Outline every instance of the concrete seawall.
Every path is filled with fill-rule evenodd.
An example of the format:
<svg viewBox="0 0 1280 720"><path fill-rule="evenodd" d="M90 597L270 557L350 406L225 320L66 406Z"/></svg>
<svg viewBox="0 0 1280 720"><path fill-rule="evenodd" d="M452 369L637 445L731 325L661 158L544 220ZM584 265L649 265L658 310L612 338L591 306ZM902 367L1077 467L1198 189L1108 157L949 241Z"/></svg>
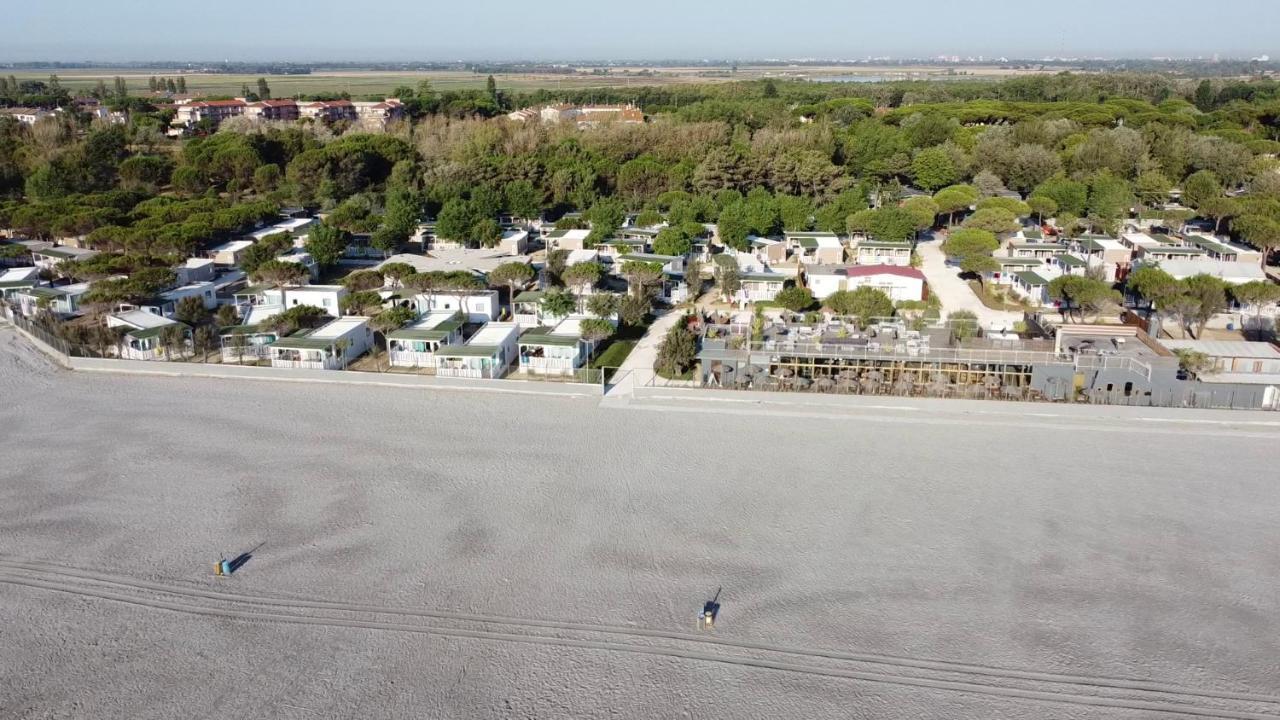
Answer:
<svg viewBox="0 0 1280 720"><path fill-rule="evenodd" d="M177 377L194 377L309 383L347 384L441 390L482 391L564 397L601 397L602 389L600 385L516 380L490 380L344 371L296 369L196 363L142 361L72 357L67 359L67 366L76 371L134 374Z"/></svg>

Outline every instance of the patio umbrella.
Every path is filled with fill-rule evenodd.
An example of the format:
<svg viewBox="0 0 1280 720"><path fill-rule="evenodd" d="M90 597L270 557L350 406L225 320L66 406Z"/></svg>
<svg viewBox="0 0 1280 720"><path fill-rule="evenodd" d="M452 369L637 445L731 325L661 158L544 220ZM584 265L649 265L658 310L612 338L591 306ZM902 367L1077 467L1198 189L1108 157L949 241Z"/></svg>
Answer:
<svg viewBox="0 0 1280 720"><path fill-rule="evenodd" d="M778 377L784 378L788 378L792 377L795 373L791 368L787 367L780 367L775 374Z"/></svg>
<svg viewBox="0 0 1280 720"><path fill-rule="evenodd" d="M823 376L814 381L814 387L818 389L826 390L835 386L836 382L829 377Z"/></svg>
<svg viewBox="0 0 1280 720"><path fill-rule="evenodd" d="M993 376L987 376L984 381L984 385L989 389L994 389L998 388L1002 385L1000 378Z"/></svg>
<svg viewBox="0 0 1280 720"><path fill-rule="evenodd" d="M749 365L740 370L740 375L745 376L753 376L764 372L766 369L758 365Z"/></svg>
<svg viewBox="0 0 1280 720"><path fill-rule="evenodd" d="M857 378L857 374L853 371L848 369L840 371L836 376L842 380L853 380Z"/></svg>
<svg viewBox="0 0 1280 720"><path fill-rule="evenodd" d="M807 378L797 377L792 379L792 383L796 388L800 389L804 389L809 387L813 382Z"/></svg>

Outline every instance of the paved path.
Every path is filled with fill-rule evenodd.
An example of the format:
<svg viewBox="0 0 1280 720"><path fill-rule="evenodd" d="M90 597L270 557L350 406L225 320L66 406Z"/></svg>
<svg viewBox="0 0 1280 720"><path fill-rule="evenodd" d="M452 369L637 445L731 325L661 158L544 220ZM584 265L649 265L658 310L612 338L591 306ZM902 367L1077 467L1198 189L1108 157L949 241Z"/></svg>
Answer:
<svg viewBox="0 0 1280 720"><path fill-rule="evenodd" d="M607 394L614 398L633 395L633 387L645 384L654 374L654 369L658 348L669 329L685 314L678 310L668 310L654 321L647 332L637 343L615 375L616 383Z"/></svg>
<svg viewBox="0 0 1280 720"><path fill-rule="evenodd" d="M999 327L1012 328L1014 323L1022 320L1022 313L994 310L986 307L964 280L960 278L958 269L945 265L946 258L941 248L942 238L936 235L922 239L916 247L923 261L921 269L927 279L931 292L942 300L944 314L960 310L967 310L976 314L983 328L990 328L994 322Z"/></svg>

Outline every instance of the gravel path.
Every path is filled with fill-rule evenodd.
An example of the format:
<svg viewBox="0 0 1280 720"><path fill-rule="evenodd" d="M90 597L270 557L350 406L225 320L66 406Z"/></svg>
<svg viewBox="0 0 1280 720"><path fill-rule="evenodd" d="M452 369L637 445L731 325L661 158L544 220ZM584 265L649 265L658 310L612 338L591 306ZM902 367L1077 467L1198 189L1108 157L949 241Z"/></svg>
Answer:
<svg viewBox="0 0 1280 720"><path fill-rule="evenodd" d="M984 328L996 327L1012 328L1014 323L1022 320L1022 313L994 310L986 307L960 276L958 269L947 266L945 253L941 250L942 238L936 235L923 237L916 247L922 261L921 271L925 274L931 292L942 300L944 314L962 310L974 312Z"/></svg>
<svg viewBox="0 0 1280 720"><path fill-rule="evenodd" d="M26 353L0 329L0 609L0 717L294 717L1033 718L1280 717L1280 567L1272 436L1177 427L1150 436L1010 422L1000 425L707 413L604 408L593 401L336 386L73 374ZM724 610L713 633L694 630L695 611L722 585ZM234 577L216 580L212 563L266 542Z"/></svg>

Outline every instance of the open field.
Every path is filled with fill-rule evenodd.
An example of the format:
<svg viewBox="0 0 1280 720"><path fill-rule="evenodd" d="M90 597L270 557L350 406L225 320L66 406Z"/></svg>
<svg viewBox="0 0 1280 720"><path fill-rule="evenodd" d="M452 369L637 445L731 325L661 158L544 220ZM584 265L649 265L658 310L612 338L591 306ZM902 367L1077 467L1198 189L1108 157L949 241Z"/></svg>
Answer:
<svg viewBox="0 0 1280 720"><path fill-rule="evenodd" d="M524 91L540 89L570 89L728 82L772 77L794 79L817 78L857 80L956 79L964 77L948 75L947 67L804 66L741 66L735 75L726 68L687 67L613 68L609 75L503 74L495 76L500 88ZM401 86L413 87L426 78L438 90L484 88L487 76L466 71L392 72L318 69L310 75L280 75L266 76L275 97L287 97L300 94L349 92L352 96L384 95ZM146 94L148 77L178 77L174 70L127 68L94 68L90 70L63 70L57 72L62 85L76 89L91 89L101 79L110 87L115 76L124 77L133 93ZM215 95L237 95L245 84L254 88L259 75L185 73L188 91ZM975 66L962 69L971 76L988 77L1032 73L1036 71L1014 71L992 66ZM23 70L12 72L18 79L46 80L52 71ZM588 74L592 68L583 66L582 71Z"/></svg>
<svg viewBox="0 0 1280 720"><path fill-rule="evenodd" d="M740 718L1280 718L1280 569L1275 430L1247 423L1276 416L1237 413L1240 422L1130 425L1112 414L1061 428L1037 416L1043 405L1002 421L977 422L962 403L913 416L826 418L797 413L721 412L711 403L603 408L593 401L381 388L77 374L56 369L8 330L0 333L0 717L473 718L550 717ZM719 586L724 609L714 633L696 633L693 616ZM265 543L234 577L213 578L213 562Z"/></svg>

